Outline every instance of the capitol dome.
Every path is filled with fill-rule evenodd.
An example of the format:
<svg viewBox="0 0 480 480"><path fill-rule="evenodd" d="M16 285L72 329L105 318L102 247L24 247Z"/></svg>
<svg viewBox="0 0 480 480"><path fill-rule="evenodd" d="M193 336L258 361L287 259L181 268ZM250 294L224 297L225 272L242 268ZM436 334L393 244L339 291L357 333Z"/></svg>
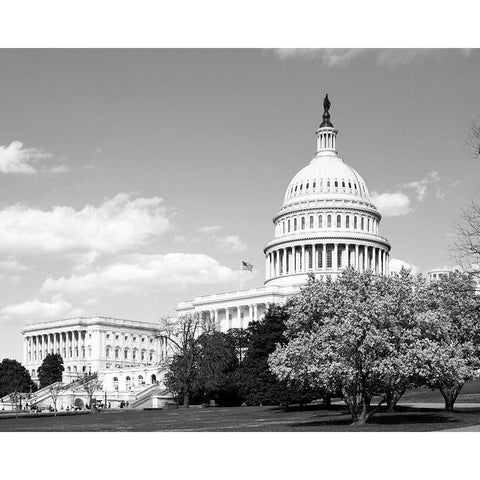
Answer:
<svg viewBox="0 0 480 480"><path fill-rule="evenodd" d="M275 238L264 247L266 258L266 285L288 285L295 286L305 283L308 273L312 273L319 277L329 275L335 278L344 268L351 267L361 271L371 270L377 274L388 274L389 242L378 234L381 216L376 207L370 200L367 186L362 177L339 156L336 147L336 137L338 132L330 121L328 94L324 101L324 109L323 120L316 132L317 140L317 149L315 157L293 177L286 190L283 204L273 218L275 229Z"/></svg>
<svg viewBox="0 0 480 480"><path fill-rule="evenodd" d="M366 184L360 175L352 168L345 163L342 158L335 155L324 155L315 157L310 163L295 175L287 188L285 196L284 205L294 203L299 200L302 201L307 197L311 199L328 196L333 198L353 198L369 199L369 193Z"/></svg>

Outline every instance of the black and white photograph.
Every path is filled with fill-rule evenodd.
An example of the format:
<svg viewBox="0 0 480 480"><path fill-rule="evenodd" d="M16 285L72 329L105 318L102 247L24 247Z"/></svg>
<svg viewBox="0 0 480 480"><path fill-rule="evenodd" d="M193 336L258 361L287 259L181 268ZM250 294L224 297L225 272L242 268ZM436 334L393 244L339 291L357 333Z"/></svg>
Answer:
<svg viewBox="0 0 480 480"><path fill-rule="evenodd" d="M467 42L434 45L378 42L365 46L350 36L348 48L337 38L321 40L341 19L326 14L318 19L318 35L313 47L279 39L252 45L223 38L216 44L196 42L195 32L182 43L138 44L129 37L116 42L11 43L0 47L0 427L2 447L16 437L20 450L36 449L36 438L67 445L61 455L98 453L106 438L122 445L100 458L126 461L131 443L189 441L188 451L200 442L210 458L219 457L228 437L239 461L271 438L281 443L346 441L345 456L358 440L368 448L401 434L428 444L428 438L455 443L467 431L476 442L480 424L480 48ZM222 476L236 477L222 466Z"/></svg>

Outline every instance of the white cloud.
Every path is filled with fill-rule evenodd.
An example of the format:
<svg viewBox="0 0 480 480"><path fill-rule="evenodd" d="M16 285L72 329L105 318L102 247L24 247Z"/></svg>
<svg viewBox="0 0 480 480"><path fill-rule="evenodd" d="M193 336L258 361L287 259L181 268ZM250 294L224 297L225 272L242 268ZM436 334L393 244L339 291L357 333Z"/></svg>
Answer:
<svg viewBox="0 0 480 480"><path fill-rule="evenodd" d="M232 235L228 235L224 237L219 237L215 239L215 245L220 249L227 253L232 253L244 251L246 250L246 245L242 242L238 236Z"/></svg>
<svg viewBox="0 0 480 480"><path fill-rule="evenodd" d="M198 229L198 231L199 233L208 235L216 233L221 230L222 227L219 225L215 225L211 226L204 226Z"/></svg>
<svg viewBox="0 0 480 480"><path fill-rule="evenodd" d="M411 212L412 210L410 206L410 198L402 192L386 193L379 194L373 191L369 199L375 204L382 215L386 217L389 217L405 215Z"/></svg>
<svg viewBox="0 0 480 480"><path fill-rule="evenodd" d="M54 166L49 170L50 172L56 174L65 173L69 171L69 167L68 166L64 164L59 164L61 165Z"/></svg>
<svg viewBox="0 0 480 480"><path fill-rule="evenodd" d="M0 145L0 173L33 174L37 172L37 168L34 165L40 160L52 157L54 155L39 148L24 148L22 142L18 141L14 141L7 145Z"/></svg>
<svg viewBox="0 0 480 480"><path fill-rule="evenodd" d="M16 260L14 256L10 256L4 260L0 260L0 271L11 273L16 273L25 271L29 269L28 267L22 264Z"/></svg>
<svg viewBox="0 0 480 480"><path fill-rule="evenodd" d="M413 275L416 275L418 272L418 268L414 265L409 263L402 260L392 258L389 262L389 270L391 273L396 272L400 272L401 268L403 267L410 270Z"/></svg>
<svg viewBox="0 0 480 480"><path fill-rule="evenodd" d="M17 304L11 304L3 308L1 312L3 318L8 319L15 317L25 319L45 320L54 318L65 317L75 317L83 314L83 309L73 308L69 302L62 300L48 302L44 302L38 299L33 299Z"/></svg>
<svg viewBox="0 0 480 480"><path fill-rule="evenodd" d="M222 265L214 259L204 254L171 253L164 255L129 254L114 263L85 274L75 274L69 277L62 277L57 279L47 278L43 284L41 290L42 294L55 294L59 296L84 296L117 295L127 293L143 294L158 292L162 290L170 291L200 285L207 285L224 284L238 279L238 272Z"/></svg>
<svg viewBox="0 0 480 480"><path fill-rule="evenodd" d="M292 58L302 58L306 59L319 58L326 67L329 68L344 66L348 64L353 59L363 53L363 49L325 49L303 48L294 48L290 49L286 48L287 49L276 49L275 53L281 60Z"/></svg>
<svg viewBox="0 0 480 480"><path fill-rule="evenodd" d="M171 226L166 209L161 198L134 198L129 194L122 193L104 201L99 207L88 205L79 210L64 206L56 206L51 210L41 210L17 204L0 210L0 252L43 253L78 251L85 250L89 251L117 253L124 250L143 245L169 230Z"/></svg>
<svg viewBox="0 0 480 480"><path fill-rule="evenodd" d="M421 202L425 199L428 194L428 185L433 183L440 182L440 174L436 171L432 171L420 180L415 181L401 184L400 187L415 190L416 194L417 200Z"/></svg>
<svg viewBox="0 0 480 480"><path fill-rule="evenodd" d="M419 64L429 59L436 61L440 61L453 52L449 49L383 49L379 50L363 49L333 49L299 48L284 48L274 50L275 55L282 60L286 60L294 58L298 58L307 60L318 59L328 68L345 66L358 56L372 56L376 61L378 66L392 68L415 64ZM466 58L471 54L470 49L460 49L456 51Z"/></svg>

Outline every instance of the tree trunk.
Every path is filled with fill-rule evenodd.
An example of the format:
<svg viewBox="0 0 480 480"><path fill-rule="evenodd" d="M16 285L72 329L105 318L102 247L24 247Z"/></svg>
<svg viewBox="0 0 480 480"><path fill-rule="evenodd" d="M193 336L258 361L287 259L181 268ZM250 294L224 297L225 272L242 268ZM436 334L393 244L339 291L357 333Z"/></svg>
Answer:
<svg viewBox="0 0 480 480"><path fill-rule="evenodd" d="M362 425L366 423L370 417L372 412L370 412L370 404L371 398L366 397L360 392L353 394L342 388L343 397L346 404L352 416L352 425Z"/></svg>
<svg viewBox="0 0 480 480"><path fill-rule="evenodd" d="M190 392L188 391L186 392L185 393L183 399L183 408L189 408L190 398Z"/></svg>
<svg viewBox="0 0 480 480"><path fill-rule="evenodd" d="M329 408L331 405L331 396L328 394L326 394L322 399L322 405L327 408Z"/></svg>
<svg viewBox="0 0 480 480"><path fill-rule="evenodd" d="M453 412L456 399L464 384L462 383L452 387L448 387L440 388L440 391L445 401L445 411Z"/></svg>
<svg viewBox="0 0 480 480"><path fill-rule="evenodd" d="M386 392L385 398L388 412L391 413L395 411L395 408L399 400L403 395L407 389L403 388L398 390L392 389Z"/></svg>

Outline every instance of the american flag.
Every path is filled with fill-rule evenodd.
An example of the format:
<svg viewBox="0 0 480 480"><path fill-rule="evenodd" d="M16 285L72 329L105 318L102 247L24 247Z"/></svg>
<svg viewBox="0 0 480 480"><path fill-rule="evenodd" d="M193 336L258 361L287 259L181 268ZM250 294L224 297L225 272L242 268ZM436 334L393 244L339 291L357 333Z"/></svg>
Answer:
<svg viewBox="0 0 480 480"><path fill-rule="evenodd" d="M245 261L242 261L242 270L247 270L251 272L253 272L253 266L252 264Z"/></svg>

